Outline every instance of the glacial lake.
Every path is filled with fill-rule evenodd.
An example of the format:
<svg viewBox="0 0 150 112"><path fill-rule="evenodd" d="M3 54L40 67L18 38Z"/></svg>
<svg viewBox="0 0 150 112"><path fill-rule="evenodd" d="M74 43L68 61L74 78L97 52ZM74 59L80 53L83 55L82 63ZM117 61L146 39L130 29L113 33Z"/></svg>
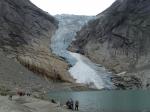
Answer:
<svg viewBox="0 0 150 112"><path fill-rule="evenodd" d="M60 91L54 92L50 92L49 95L50 99L54 99L58 101L60 101L61 104L65 104L66 101L70 98L71 98L75 101L76 100L78 100L80 104L79 108L79 112L150 112L150 91L146 90L117 90L107 91L103 90L105 91L92 91L74 92Z"/></svg>

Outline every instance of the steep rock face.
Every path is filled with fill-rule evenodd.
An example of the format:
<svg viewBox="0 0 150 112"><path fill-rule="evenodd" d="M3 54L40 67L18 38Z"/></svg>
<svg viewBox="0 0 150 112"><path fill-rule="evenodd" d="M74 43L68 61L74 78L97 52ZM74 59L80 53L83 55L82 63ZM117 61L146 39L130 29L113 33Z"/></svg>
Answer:
<svg viewBox="0 0 150 112"><path fill-rule="evenodd" d="M38 8L34 5L28 0L1 0L0 3L0 24L1 22L0 29L0 47L5 53L9 58L15 58L22 64L32 71L40 74L52 79L58 79L70 82L74 80L69 76L69 73L65 70L69 67L68 66L64 61L59 59L51 53L50 48L49 50L50 39L51 37L55 32L58 26L57 27L58 22L56 21L54 17L51 16L47 13Z"/></svg>
<svg viewBox="0 0 150 112"><path fill-rule="evenodd" d="M85 53L88 57L97 63L99 63L114 71L115 73L119 73L125 71L127 71L126 75L136 75L136 77L140 78L144 87L148 86L150 81L150 77L148 74L150 73L149 69L150 69L149 63L150 65L150 37L149 39L150 33L149 34L150 26L150 1L148 0L117 0L116 2L112 4L113 5L97 16L97 19L90 21L88 25L84 26L81 31L78 32L76 37L77 39L78 40L74 41L71 47L74 48L79 49Z"/></svg>

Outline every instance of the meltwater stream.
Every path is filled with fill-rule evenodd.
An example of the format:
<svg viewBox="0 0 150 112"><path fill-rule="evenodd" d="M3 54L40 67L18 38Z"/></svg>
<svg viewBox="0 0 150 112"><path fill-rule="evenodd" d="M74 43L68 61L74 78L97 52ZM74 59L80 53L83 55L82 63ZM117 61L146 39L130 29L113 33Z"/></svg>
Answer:
<svg viewBox="0 0 150 112"><path fill-rule="evenodd" d="M65 58L72 66L69 70L69 71L73 78L75 78L77 83L83 83L88 85L93 88L101 89L103 88L112 89L113 85L110 80L110 76L111 74L106 71L105 68L97 66L98 65L94 63L84 56L80 54L67 51L67 49L70 44L75 38L76 32L80 30L83 25L87 24L88 21L95 18L96 17L85 16L67 15L56 15L55 17L58 19L59 23L59 27L55 34L52 38L51 43L51 48L53 52L54 53L59 56Z"/></svg>

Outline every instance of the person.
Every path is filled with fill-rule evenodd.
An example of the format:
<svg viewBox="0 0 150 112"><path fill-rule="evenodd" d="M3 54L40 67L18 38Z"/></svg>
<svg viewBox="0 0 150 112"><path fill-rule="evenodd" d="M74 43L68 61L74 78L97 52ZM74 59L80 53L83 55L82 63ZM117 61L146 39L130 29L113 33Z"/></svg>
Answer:
<svg viewBox="0 0 150 112"><path fill-rule="evenodd" d="M31 96L31 94L30 93L26 93L27 96Z"/></svg>
<svg viewBox="0 0 150 112"><path fill-rule="evenodd" d="M27 95L25 96L31 96L31 91L30 90L26 90L25 94Z"/></svg>
<svg viewBox="0 0 150 112"><path fill-rule="evenodd" d="M9 95L8 99L11 101L12 101L12 95Z"/></svg>
<svg viewBox="0 0 150 112"><path fill-rule="evenodd" d="M67 108L70 109L71 109L71 103L69 99L66 103Z"/></svg>
<svg viewBox="0 0 150 112"><path fill-rule="evenodd" d="M73 111L73 106L74 104L72 99L69 99L66 103L66 105L68 109L72 109Z"/></svg>
<svg viewBox="0 0 150 112"><path fill-rule="evenodd" d="M31 96L31 93L29 91L25 93L27 96Z"/></svg>
<svg viewBox="0 0 150 112"><path fill-rule="evenodd" d="M22 91L17 91L17 95L22 96Z"/></svg>
<svg viewBox="0 0 150 112"><path fill-rule="evenodd" d="M71 109L74 110L74 103L72 99L70 99L70 101Z"/></svg>
<svg viewBox="0 0 150 112"><path fill-rule="evenodd" d="M55 103L57 102L53 99L51 99L52 104L53 103Z"/></svg>
<svg viewBox="0 0 150 112"><path fill-rule="evenodd" d="M79 102L80 101L76 100L75 105L75 110L79 111L78 110L79 106Z"/></svg>

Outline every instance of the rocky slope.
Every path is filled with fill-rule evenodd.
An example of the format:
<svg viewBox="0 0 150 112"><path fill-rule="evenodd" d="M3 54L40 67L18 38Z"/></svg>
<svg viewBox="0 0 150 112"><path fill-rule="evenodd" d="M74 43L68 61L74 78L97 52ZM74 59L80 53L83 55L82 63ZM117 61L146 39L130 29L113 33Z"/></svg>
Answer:
<svg viewBox="0 0 150 112"><path fill-rule="evenodd" d="M88 25L84 26L77 34L76 38L78 39L72 43L71 49L75 49L74 48L83 52L84 50L85 55L86 55L95 62L103 65L115 73L122 73L118 75L119 78L113 78L113 79L117 86L118 85L123 87L125 86L129 86L129 82L130 82L130 86L131 88L133 84L134 85L138 87L148 87L150 83L150 74L149 76L150 70L150 48L149 50L150 44L150 37L149 39L150 33L149 34L150 26L150 9L149 4L150 6L150 1L148 0L116 0L108 9L101 13L97 15L97 19L90 21Z"/></svg>
<svg viewBox="0 0 150 112"><path fill-rule="evenodd" d="M34 5L28 0L1 0L0 3L0 35L0 47L1 51L0 52L6 56L6 58L11 58L15 59L27 68L34 72L42 75L45 76L50 79L58 79L63 81L72 82L73 80L72 78L66 70L68 66L63 60L58 58L52 54L49 48L50 39L51 37L55 32L58 26L58 23L55 18L51 16L47 13L38 8ZM0 68L2 68L5 64L6 63L1 63ZM17 72L15 73L20 73L19 68ZM15 63L11 65L15 67ZM14 73L10 73L10 75L12 74ZM12 66L7 66L10 67Z"/></svg>

